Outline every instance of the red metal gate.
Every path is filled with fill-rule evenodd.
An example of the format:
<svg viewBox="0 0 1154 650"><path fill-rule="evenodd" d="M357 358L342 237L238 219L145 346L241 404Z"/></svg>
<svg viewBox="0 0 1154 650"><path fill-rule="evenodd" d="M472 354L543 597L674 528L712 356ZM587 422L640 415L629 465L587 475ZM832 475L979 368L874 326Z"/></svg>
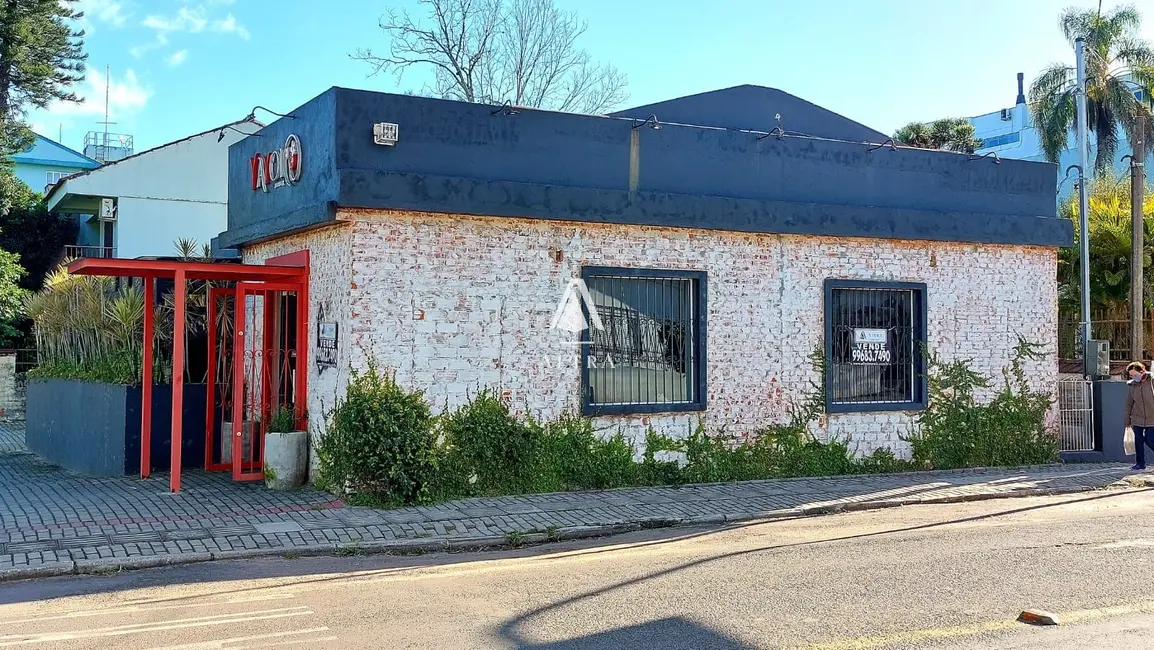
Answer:
<svg viewBox="0 0 1154 650"><path fill-rule="evenodd" d="M211 289L208 312L210 354L206 432L206 468L212 471L231 471L235 480L259 480L263 478L264 438L270 420L280 408L290 409L296 430L307 426L306 400L307 388L307 285L303 282L238 282L234 288Z"/></svg>

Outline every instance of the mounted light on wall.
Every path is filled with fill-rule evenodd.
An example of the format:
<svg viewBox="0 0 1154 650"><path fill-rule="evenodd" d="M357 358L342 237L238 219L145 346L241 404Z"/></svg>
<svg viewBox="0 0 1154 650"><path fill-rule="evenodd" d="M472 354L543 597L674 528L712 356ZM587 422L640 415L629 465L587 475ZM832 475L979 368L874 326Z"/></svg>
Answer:
<svg viewBox="0 0 1154 650"><path fill-rule="evenodd" d="M219 131L217 141L218 143L222 141L225 135L225 130L231 130L245 136L258 137L263 137L258 133L246 133L230 125L222 127Z"/></svg>
<svg viewBox="0 0 1154 650"><path fill-rule="evenodd" d="M878 144L869 148L866 153L869 153L887 146L888 144L888 148L893 151L897 151L897 146L893 139L891 138L880 144Z"/></svg>
<svg viewBox="0 0 1154 650"><path fill-rule="evenodd" d="M983 158L992 157L995 164L1000 164L1000 159L996 152L991 151L985 154L979 155L971 155L968 157L968 161L978 160Z"/></svg>
<svg viewBox="0 0 1154 650"><path fill-rule="evenodd" d="M767 133L761 135L757 137L757 141L759 141L769 137L775 135L778 140L785 140L785 133L782 127L778 126L771 131Z"/></svg>
<svg viewBox="0 0 1154 650"><path fill-rule="evenodd" d="M256 121L255 112L259 109L277 116L290 119L296 119L296 116L291 114L281 114L259 105L253 108L243 121Z"/></svg>
<svg viewBox="0 0 1154 650"><path fill-rule="evenodd" d="M651 115L643 121L634 120L632 127L634 131L644 126L648 125L655 130L660 130L661 126L655 115Z"/></svg>
<svg viewBox="0 0 1154 650"><path fill-rule="evenodd" d="M520 111L513 107L510 101L506 100L500 107L490 113L495 116L499 114L505 116L510 116L519 114Z"/></svg>
<svg viewBox="0 0 1154 650"><path fill-rule="evenodd" d="M1072 165L1067 168L1064 179L1058 184L1056 191L1056 196L1060 194L1063 186L1070 178L1071 171L1081 168L1077 165Z"/></svg>

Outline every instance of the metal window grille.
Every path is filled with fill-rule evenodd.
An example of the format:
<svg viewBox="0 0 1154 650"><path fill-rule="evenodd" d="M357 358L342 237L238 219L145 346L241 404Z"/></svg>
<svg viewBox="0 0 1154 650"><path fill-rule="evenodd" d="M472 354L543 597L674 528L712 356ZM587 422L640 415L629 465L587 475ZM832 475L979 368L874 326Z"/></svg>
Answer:
<svg viewBox="0 0 1154 650"><path fill-rule="evenodd" d="M666 277L658 275L595 275L586 277L586 284L600 323L599 329L591 317L588 346L584 351L586 371L586 405L602 407L668 406L692 404L701 400L697 378L700 353L698 325L698 279L686 277Z"/></svg>
<svg viewBox="0 0 1154 650"><path fill-rule="evenodd" d="M833 288L827 308L827 318L831 318L828 373L832 373L829 383L831 403L870 405L913 403L919 400L922 343L916 321L918 307L922 298L919 291L906 289L866 288Z"/></svg>

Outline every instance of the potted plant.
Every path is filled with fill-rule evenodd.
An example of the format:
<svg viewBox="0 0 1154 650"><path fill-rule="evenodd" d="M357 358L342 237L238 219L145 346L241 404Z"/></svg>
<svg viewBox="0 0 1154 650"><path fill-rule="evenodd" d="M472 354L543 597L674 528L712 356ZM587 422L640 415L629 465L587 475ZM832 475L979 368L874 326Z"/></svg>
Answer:
<svg viewBox="0 0 1154 650"><path fill-rule="evenodd" d="M264 473L266 488L277 490L293 489L300 486L305 482L307 475L308 436L306 431L298 430L297 425L298 419L293 408L281 404L271 413L265 434Z"/></svg>

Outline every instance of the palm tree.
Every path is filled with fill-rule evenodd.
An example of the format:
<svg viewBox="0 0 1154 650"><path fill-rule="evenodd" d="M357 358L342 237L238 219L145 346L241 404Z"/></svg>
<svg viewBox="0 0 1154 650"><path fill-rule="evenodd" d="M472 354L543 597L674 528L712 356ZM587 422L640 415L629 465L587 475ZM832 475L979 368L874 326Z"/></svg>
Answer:
<svg viewBox="0 0 1154 650"><path fill-rule="evenodd" d="M928 124L913 122L899 129L893 136L894 140L911 147L972 153L981 146L982 141L976 138L974 126L967 120L960 118L943 118Z"/></svg>
<svg viewBox="0 0 1154 650"><path fill-rule="evenodd" d="M1154 48L1136 36L1141 24L1142 15L1133 6L1122 6L1103 16L1099 10L1066 9L1061 15L1060 23L1063 33L1073 46L1077 37L1085 40L1088 128L1094 134L1097 147L1095 170L1100 173L1112 167L1121 129L1132 144L1141 136L1148 142L1154 134L1154 122L1147 118L1139 134L1136 117L1143 116L1149 118L1154 108ZM1052 64L1035 79L1030 90L1033 121L1040 133L1043 152L1048 161L1057 162L1062 151L1066 149L1070 132L1076 125L1076 68L1065 64ZM1143 99L1135 97L1135 90L1141 90Z"/></svg>

